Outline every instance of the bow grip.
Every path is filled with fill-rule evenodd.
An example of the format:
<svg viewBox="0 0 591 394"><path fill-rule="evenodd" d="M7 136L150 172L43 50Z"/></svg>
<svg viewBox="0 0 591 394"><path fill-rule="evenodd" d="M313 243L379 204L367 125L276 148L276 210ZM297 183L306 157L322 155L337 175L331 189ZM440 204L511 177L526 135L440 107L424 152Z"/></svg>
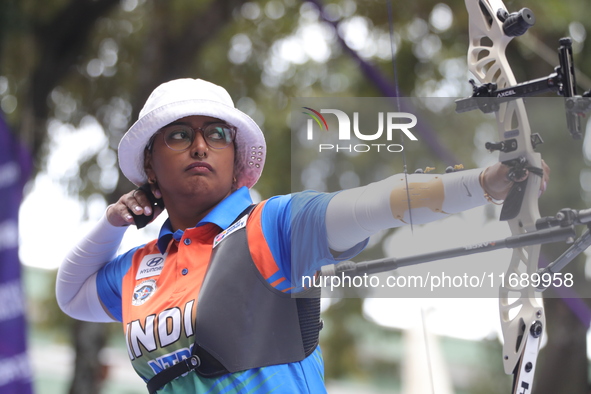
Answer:
<svg viewBox="0 0 591 394"><path fill-rule="evenodd" d="M500 216L500 221L507 221L515 218L519 213L524 199L525 193L527 186L528 179L521 182L515 182L512 186L503 204Z"/></svg>

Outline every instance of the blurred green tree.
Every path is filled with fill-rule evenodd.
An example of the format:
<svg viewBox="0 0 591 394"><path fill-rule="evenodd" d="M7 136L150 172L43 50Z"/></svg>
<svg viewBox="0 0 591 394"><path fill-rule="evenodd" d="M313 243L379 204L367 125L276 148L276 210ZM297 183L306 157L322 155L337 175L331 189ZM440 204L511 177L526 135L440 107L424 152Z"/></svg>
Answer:
<svg viewBox="0 0 591 394"><path fill-rule="evenodd" d="M362 65L352 58L337 37L399 87L403 97L466 96L471 93L464 61L467 48L467 14L462 0L393 2L390 21L387 1L361 0L327 1L324 7L329 20L338 26L338 31L320 19L318 9L311 2L291 0L54 0L6 0L0 3L0 98L3 111L34 154L37 172L44 171L51 140L49 131L52 126L70 125L75 128L96 120L109 140L107 149L113 156L120 137L135 119L149 92L161 82L178 77L199 77L224 85L236 100L237 106L252 116L265 130L270 154L264 176L256 188L263 197L290 192L300 182L287 176L290 166L290 99L296 97L379 97L380 89L368 81ZM526 6L533 9L539 22L534 30L508 50L518 81L528 80L549 74L558 61L553 57L557 39L570 33L575 39L576 60L583 70L579 81L584 89L591 88L588 78L591 55L585 40L591 21L580 17L587 14L586 0L551 0L527 4L513 0L506 2L511 11ZM550 339L547 354L536 376L559 385L567 380L579 382L576 389L540 384L537 393L556 392L582 393L588 379L586 375L585 334L588 326L578 321L560 302L551 302L549 310L549 332L558 331L554 338L565 338L559 330L573 326L570 344ZM569 160L548 159L573 149L557 131L551 143L542 148L556 176L546 198L549 212L565 206L582 207L591 200L589 188L567 196L581 195L565 203L563 190L581 190L578 169L589 165L568 154ZM80 170L61 179L67 189L83 201L99 193L110 204L133 186L120 175L113 175L113 165L100 164L100 154L94 154L80 164ZM97 357L108 329L81 322L73 327L78 361L71 393L97 393L100 389ZM324 344L327 360L355 355L359 338L344 330ZM326 315L333 322L346 322L351 312L362 319L360 301L344 299ZM435 164L438 168L447 165L423 147L408 157L409 170ZM468 146L473 150L473 130L460 130L442 141L450 150ZM327 371L327 379L342 377L348 367L335 362ZM350 169L345 163L328 178L330 188L338 187L338 175ZM574 355L578 369L563 362L562 354ZM479 163L470 163L472 154L464 152L462 158L468 167ZM376 244L368 256L379 256L382 247ZM560 368L568 379L556 379L555 369ZM400 172L400 163L393 163L391 172ZM583 261L572 270L582 272ZM81 346L84 341L94 346Z"/></svg>

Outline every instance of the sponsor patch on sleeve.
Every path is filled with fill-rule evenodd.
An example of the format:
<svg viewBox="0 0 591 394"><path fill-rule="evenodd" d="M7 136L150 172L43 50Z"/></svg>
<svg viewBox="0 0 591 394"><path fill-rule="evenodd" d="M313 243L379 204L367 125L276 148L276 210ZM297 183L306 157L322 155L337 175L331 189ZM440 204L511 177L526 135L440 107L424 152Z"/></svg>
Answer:
<svg viewBox="0 0 591 394"><path fill-rule="evenodd" d="M164 266L164 263L166 258L166 254L151 254L143 257L137 272L136 276L136 280L149 277L158 276L161 272Z"/></svg>
<svg viewBox="0 0 591 394"><path fill-rule="evenodd" d="M248 215L244 216L240 220L229 227L225 230L220 233L214 238L213 247L214 248L223 240L232 233L246 226Z"/></svg>

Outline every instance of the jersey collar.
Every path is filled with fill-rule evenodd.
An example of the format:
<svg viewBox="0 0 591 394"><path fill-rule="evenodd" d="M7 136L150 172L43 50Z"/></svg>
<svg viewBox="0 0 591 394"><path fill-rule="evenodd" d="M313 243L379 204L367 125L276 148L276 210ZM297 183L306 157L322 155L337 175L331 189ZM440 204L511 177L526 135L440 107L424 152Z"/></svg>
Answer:
<svg viewBox="0 0 591 394"><path fill-rule="evenodd" d="M198 227L210 223L214 224L223 229L229 227L232 223L248 206L252 204L252 200L249 191L248 187L241 187L223 200L214 207L195 227ZM160 252L164 254L171 239L180 240L184 232L183 230L172 231L169 218L167 219L161 228L158 239L157 245Z"/></svg>

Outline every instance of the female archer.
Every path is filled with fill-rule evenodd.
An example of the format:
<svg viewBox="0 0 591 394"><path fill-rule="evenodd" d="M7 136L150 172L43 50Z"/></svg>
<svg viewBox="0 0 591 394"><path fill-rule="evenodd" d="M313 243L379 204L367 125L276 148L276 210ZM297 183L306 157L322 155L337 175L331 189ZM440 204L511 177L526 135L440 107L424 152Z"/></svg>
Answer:
<svg viewBox="0 0 591 394"><path fill-rule="evenodd" d="M405 225L411 213L414 223L423 223L504 198L513 183L507 177L507 168L499 163L490 167L439 175L409 175L409 182L421 190L420 195L413 194L410 213L405 184L396 175L369 185L336 193L303 192L272 197L254 205L248 193L260 177L267 152L263 132L251 118L234 107L232 100L224 88L199 79L177 79L158 86L148 99L137 120L124 135L119 146L119 164L124 175L136 185L150 185L123 195L68 255L59 269L56 291L58 303L65 313L77 319L99 322L122 322L131 363L152 393L252 393L324 393L323 363L318 341L320 327L318 299L293 297L303 292L299 277L313 275L324 265L352 258L365 247L368 237L381 230ZM168 216L156 240L116 255L124 233L139 217L159 215L165 205ZM164 202L152 206L150 194Z"/></svg>

